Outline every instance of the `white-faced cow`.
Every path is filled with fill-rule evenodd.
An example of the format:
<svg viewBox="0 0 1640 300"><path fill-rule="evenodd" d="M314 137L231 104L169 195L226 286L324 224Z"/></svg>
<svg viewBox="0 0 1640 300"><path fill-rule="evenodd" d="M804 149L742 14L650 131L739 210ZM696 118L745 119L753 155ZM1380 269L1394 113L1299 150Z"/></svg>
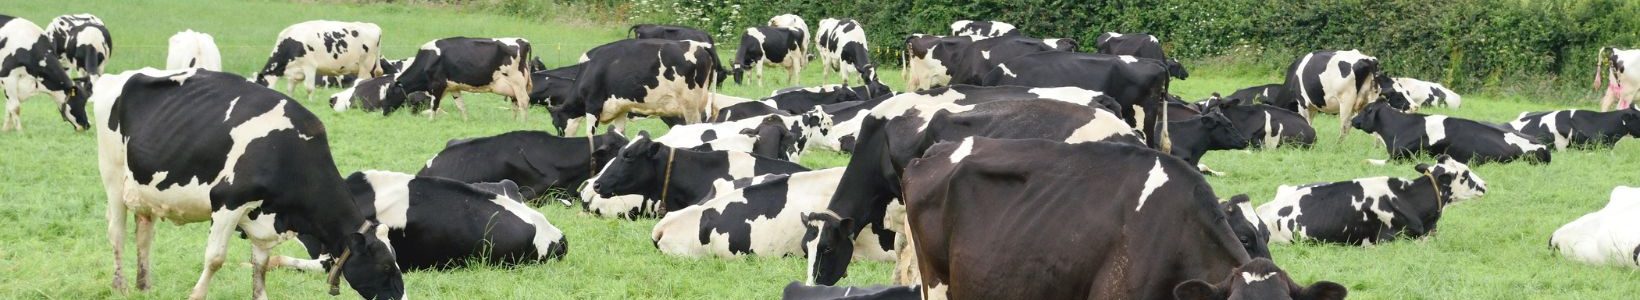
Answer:
<svg viewBox="0 0 1640 300"><path fill-rule="evenodd" d="M108 30L101 19L91 14L75 14L58 16L50 23L46 29L52 41L53 51L61 56L64 67L72 68L74 77L88 77L94 80L103 74L106 62L112 54L112 39Z"/></svg>
<svg viewBox="0 0 1640 300"><path fill-rule="evenodd" d="M1273 149L1285 144L1308 149L1314 144L1316 137L1315 129L1299 115L1294 112L1242 98L1228 99L1217 99L1206 101L1207 110L1218 111L1228 118L1243 137L1247 138L1250 146L1266 149Z"/></svg>
<svg viewBox="0 0 1640 300"><path fill-rule="evenodd" d="M1148 34L1125 34L1113 32L1107 32L1097 37L1096 46L1099 54L1122 55L1128 55L1136 57L1156 59L1164 62L1167 66L1170 76L1183 80L1188 78L1188 72L1178 61L1169 59L1156 37Z"/></svg>
<svg viewBox="0 0 1640 300"><path fill-rule="evenodd" d="M1640 95L1640 49L1622 49L1608 47L1600 49L1595 81L1596 89L1602 80L1601 74L1609 75L1608 87L1601 100L1601 111L1609 111L1615 103L1618 109L1630 106Z"/></svg>
<svg viewBox="0 0 1640 300"><path fill-rule="evenodd" d="M462 267L475 261L504 266L562 258L567 252L567 237L539 212L524 204L523 200L488 191L474 185L439 177L424 177L388 171L369 170L354 173L345 179L354 203L362 210L371 210L386 232L379 238L390 244L400 269L406 270L441 269ZM306 271L323 271L319 261L280 256L272 259L275 266L296 268ZM302 239L311 257L322 257L319 246L311 236L303 235Z"/></svg>
<svg viewBox="0 0 1640 300"><path fill-rule="evenodd" d="M1631 267L1640 267L1640 218L1634 217L1640 214L1640 188L1624 186L1618 186L1612 190L1608 203L1599 210L1585 215L1557 229L1552 235L1549 243L1552 249L1569 259L1592 264L1613 265L1621 265Z"/></svg>
<svg viewBox="0 0 1640 300"><path fill-rule="evenodd" d="M621 147L627 144L627 140L618 134L609 133L589 138L566 138L539 131L515 131L494 136L474 139L449 145L433 158L429 159L425 167L418 172L416 176L436 176L469 183L492 182L511 180L519 185L526 199L533 199L547 195L552 189L569 191L579 186L610 160Z"/></svg>
<svg viewBox="0 0 1640 300"><path fill-rule="evenodd" d="M254 299L267 299L264 281L272 249L282 241L300 235L310 235L329 272L330 293L336 296L338 275L344 275L353 289L366 299L403 299L405 289L390 245L382 239L388 229L374 221L381 216L357 208L333 161L323 123L294 99L231 74L202 70L163 71L145 69L102 77L95 85L98 155L107 201L108 233L114 256L113 287L124 291L123 258L127 215L136 215L137 288L149 288L150 250L156 221L168 220L178 224L210 222L202 273L188 298L204 300L212 278L227 259L228 241L237 231L250 242Z"/></svg>
<svg viewBox="0 0 1640 300"><path fill-rule="evenodd" d="M1174 292L1222 278L1232 278L1261 264L1240 243L1208 182L1186 163L1142 146L1107 143L1067 143L1037 139L1012 140L971 137L937 144L905 168L908 235L913 241L922 279L922 295L935 299L1168 299L1192 294ZM1261 268L1252 281L1276 281L1271 286L1229 290L1228 299L1296 293L1289 278L1273 276ZM1329 292L1345 293L1341 285L1321 283Z"/></svg>
<svg viewBox="0 0 1640 300"><path fill-rule="evenodd" d="M951 30L950 36L972 36L981 39L1007 35L1015 35L1019 34L1014 25L998 21L981 21L959 20L952 23L949 27Z"/></svg>
<svg viewBox="0 0 1640 300"><path fill-rule="evenodd" d="M714 188L714 181L729 181L767 174L791 174L810 170L793 162L741 152L729 151L700 151L676 148L649 140L647 136L641 134L625 147L600 173L592 186L599 196L605 198L621 195L638 195L647 200L652 199L659 204L642 203L625 209L634 216L646 215L642 208L655 207L659 211L649 212L658 215L671 211L677 211L711 198L721 191Z"/></svg>
<svg viewBox="0 0 1640 300"><path fill-rule="evenodd" d="M1461 105L1461 96L1440 84L1406 77L1393 77L1389 81L1381 80L1377 81L1383 98L1391 103L1409 103L1409 111L1415 111L1424 106L1435 106L1456 108ZM1381 74L1382 77L1388 74Z"/></svg>
<svg viewBox="0 0 1640 300"><path fill-rule="evenodd" d="M1167 152L1170 147L1165 141L1169 140L1164 126L1168 120L1162 105L1170 82L1166 63L1158 60L1121 55L1092 54L1061 51L1043 51L1017 57L999 65L981 80L982 86L1013 85L1043 87L1075 87L1102 92L1115 99L1120 108L1119 114L1133 126L1140 129L1147 134L1149 145ZM982 41L975 44L1005 39L1005 37Z"/></svg>
<svg viewBox="0 0 1640 300"><path fill-rule="evenodd" d="M961 48L954 58L954 64L947 69L950 75L949 84L959 84L982 85L986 76L1005 62L1034 53L1059 51L1068 52L1076 50L1074 41L1067 39L1040 39L1015 35L998 37L976 41ZM1022 71L1016 65L1014 70L1006 71L1010 73L1017 73Z"/></svg>
<svg viewBox="0 0 1640 300"><path fill-rule="evenodd" d="M799 75L803 66L807 61L803 46L805 39L803 33L792 28L771 26L747 28L741 37L741 41L734 60L732 70L736 84L741 84L744 71L751 69L755 69L759 87L763 86L763 71L764 65L769 65L781 67L787 70L788 76L786 82L790 84L799 84Z"/></svg>
<svg viewBox="0 0 1640 300"><path fill-rule="evenodd" d="M651 237L658 249L664 254L687 257L732 257L742 255L771 256L804 255L805 220L811 214L823 214L843 172L842 167L795 173L785 177L720 194L699 204L668 213L654 227ZM879 247L875 236L866 235L854 242L860 244L862 250L855 254L865 259L880 260L891 260L894 256L891 249Z"/></svg>
<svg viewBox="0 0 1640 300"><path fill-rule="evenodd" d="M58 104L59 114L77 130L83 130L89 127L89 120L86 116L85 107L89 92L83 84L71 79L60 63L58 56L51 48L50 39L40 27L25 19L0 14L0 86L6 97L6 116L0 127L0 131L13 130L22 130L20 113L21 101L39 93L45 93L53 97Z"/></svg>
<svg viewBox="0 0 1640 300"><path fill-rule="evenodd" d="M355 107L367 112L373 112L384 108L385 103L402 103L406 101L407 96L401 85L395 84L393 76L383 76L355 82L353 86L336 93L329 97L329 103L335 112L342 112L351 107Z"/></svg>
<svg viewBox="0 0 1640 300"><path fill-rule="evenodd" d="M1284 244L1304 240L1368 246L1390 241L1400 237L1421 238L1435 231L1445 207L1457 201L1472 199L1484 195L1487 188L1485 182L1463 163L1448 156L1442 155L1437 157L1438 164L1417 164L1414 169L1420 174L1415 178L1373 177L1338 182L1309 184L1298 186L1283 185L1279 187L1273 200L1258 207L1257 212L1271 232L1270 242Z"/></svg>
<svg viewBox="0 0 1640 300"><path fill-rule="evenodd" d="M222 71L220 51L211 35L189 29L172 35L169 39L167 55L167 69L175 70L179 69L198 68L214 71Z"/></svg>
<svg viewBox="0 0 1640 300"><path fill-rule="evenodd" d="M1471 120L1439 115L1427 115L1402 112L1386 103L1375 103L1368 106L1351 121L1349 125L1377 136L1383 143L1391 159L1402 160L1413 158L1419 155L1445 154L1467 164L1479 164L1487 162L1509 162L1525 158L1532 164L1551 162L1550 148L1519 132Z"/></svg>
<svg viewBox="0 0 1640 300"><path fill-rule="evenodd" d="M802 44L803 52L808 55L802 59L807 60L813 57L812 47L809 41L811 38L810 30L807 26L806 21L800 16L793 14L783 14L772 17L767 24L769 26L788 28L795 30L801 33L800 43Z"/></svg>
<svg viewBox="0 0 1640 300"><path fill-rule="evenodd" d="M1294 61L1287 70L1282 92L1277 95L1273 105L1298 112L1308 121L1318 112L1337 113L1341 120L1349 120L1370 103L1379 100L1380 85L1377 81L1384 77L1379 76L1379 63L1376 57L1367 56L1356 50L1340 51L1320 51L1312 52ZM1340 143L1349 132L1349 122L1340 121ZM1404 111L1410 108L1407 103L1400 103L1394 107Z"/></svg>
<svg viewBox="0 0 1640 300"><path fill-rule="evenodd" d="M1570 147L1609 148L1625 137L1640 137L1640 105L1633 105L1617 111L1599 112L1583 110L1562 110L1546 112L1522 112L1519 117L1507 125L1529 137L1535 138L1535 142L1552 145L1558 150L1564 150Z"/></svg>
<svg viewBox="0 0 1640 300"><path fill-rule="evenodd" d="M957 56L961 51L979 38L972 36L958 36L954 37L914 34L906 39L906 50L902 58L904 67L902 74L906 83L906 91L916 91L950 84L957 60Z"/></svg>
<svg viewBox="0 0 1640 300"><path fill-rule="evenodd" d="M630 112L653 116L682 117L687 125L707 119L715 111L711 81L720 69L717 58L711 53L709 44L693 41L679 41L655 39L633 39L613 42L588 52L590 57L576 80L574 97L554 111L553 126L566 133L578 131L579 119L585 118L586 133L590 135L596 124L611 124L614 131L623 131Z"/></svg>
<svg viewBox="0 0 1640 300"><path fill-rule="evenodd" d="M490 93L506 97L513 102L515 119L526 120L531 88L530 68L527 61L532 54L530 41L519 38L481 38L453 37L431 41L422 45L412 63L397 75L397 84L402 86L411 103L429 103L435 115L440 110L442 98L450 93L464 120L468 118L461 92ZM390 114L402 104L385 102L384 114Z"/></svg>
<svg viewBox="0 0 1640 300"><path fill-rule="evenodd" d="M746 152L772 158L798 162L811 143L824 136L829 125L828 120L817 114L806 114L793 116L771 115L719 123L707 123L675 126L664 135L654 140L673 147L688 148L704 147L703 150L721 150Z"/></svg>
<svg viewBox="0 0 1640 300"><path fill-rule="evenodd" d="M857 21L850 19L834 19L828 18L820 21L818 33L815 37L822 63L822 80L829 77L829 72L836 70L841 78L841 83L847 86L850 73L859 75L863 83L878 82L875 66L871 60L865 32L862 26Z"/></svg>
<svg viewBox="0 0 1640 300"><path fill-rule="evenodd" d="M282 30L275 41L275 45L265 65L255 76L256 82L274 89L280 77L288 79L285 90L287 94L294 93L295 82L302 82L308 93L307 97L310 101L320 75L353 75L357 78L369 78L382 75L379 67L381 28L372 23L315 20L294 24Z"/></svg>

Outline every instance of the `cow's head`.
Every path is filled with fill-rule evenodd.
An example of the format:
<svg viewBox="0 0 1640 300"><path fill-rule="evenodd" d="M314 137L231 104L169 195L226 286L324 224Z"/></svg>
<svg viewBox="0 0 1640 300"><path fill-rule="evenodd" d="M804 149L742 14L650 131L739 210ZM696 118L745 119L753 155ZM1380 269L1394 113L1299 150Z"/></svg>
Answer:
<svg viewBox="0 0 1640 300"><path fill-rule="evenodd" d="M755 128L746 128L738 133L749 136L755 139L751 153L772 158L786 160L795 155L799 146L801 132L793 132L781 117L772 115L765 117Z"/></svg>
<svg viewBox="0 0 1640 300"><path fill-rule="evenodd" d="M1622 111L1621 122L1622 124L1628 132L1630 136L1640 138L1640 103L1631 104L1631 106L1627 109Z"/></svg>
<svg viewBox="0 0 1640 300"><path fill-rule="evenodd" d="M624 147L619 150L617 155L606 166L593 184L593 189L600 197L613 197L617 195L639 194L644 195L658 194L649 192L648 188L661 186L662 177L667 164L668 152L676 150L651 140L648 133L644 131Z"/></svg>
<svg viewBox="0 0 1640 300"><path fill-rule="evenodd" d="M1120 103L1112 97L1107 95L1097 95L1092 99L1091 103L1094 108L1103 109L1117 116L1123 116Z"/></svg>
<svg viewBox="0 0 1640 300"><path fill-rule="evenodd" d="M1186 300L1230 300L1253 299L1297 299L1306 300L1343 299L1348 295L1347 287L1328 281L1319 281L1308 287L1300 286L1270 260L1262 258L1256 258L1231 271L1225 279L1216 284L1197 279L1193 279L1176 285L1173 291L1175 299Z"/></svg>
<svg viewBox="0 0 1640 300"><path fill-rule="evenodd" d="M402 299L406 297L401 272L397 265L394 252L386 242L379 238L387 235L387 227L369 222L358 232L347 234L347 254L338 257L347 257L342 261L341 272L351 287L366 299Z"/></svg>
<svg viewBox="0 0 1640 300"><path fill-rule="evenodd" d="M385 96L381 101L381 106L384 116L390 115L397 110L403 108L409 110L412 114L430 108L433 97L429 92L421 91L410 93L400 84L396 81L385 88L389 89Z"/></svg>
<svg viewBox="0 0 1640 300"><path fill-rule="evenodd" d="M1247 138L1241 134L1241 132L1235 128L1234 123L1220 111L1214 110L1202 114L1200 118L1207 133L1210 147L1226 149L1243 149L1247 147L1249 143Z"/></svg>
<svg viewBox="0 0 1640 300"><path fill-rule="evenodd" d="M1376 102L1367 105L1365 109L1355 115L1350 121L1352 127L1369 133L1377 133L1384 124L1382 124L1382 118L1387 114L1392 114L1397 113L1386 110L1394 110L1386 103Z"/></svg>
<svg viewBox="0 0 1640 300"><path fill-rule="evenodd" d="M1178 79L1183 80L1187 79L1189 75L1185 67L1178 61L1174 59L1167 59L1164 64L1170 76Z"/></svg>
<svg viewBox="0 0 1640 300"><path fill-rule="evenodd" d="M73 79L72 84L62 91L59 110L64 120L70 123L76 131L82 131L90 127L89 120L87 115L86 108L92 89L92 84L88 78L83 77Z"/></svg>
<svg viewBox="0 0 1640 300"><path fill-rule="evenodd" d="M855 237L851 230L854 221L849 218L842 218L828 211L813 213L803 213L801 219L806 229L803 238L803 248L805 255L809 259L806 284L833 285L841 279L847 276L846 269L852 258Z"/></svg>
<svg viewBox="0 0 1640 300"><path fill-rule="evenodd" d="M1487 188L1485 182L1465 164L1447 155L1443 154L1436 157L1437 164L1433 165L1425 164L1417 164L1414 169L1421 174L1427 174L1435 180L1434 184L1444 192L1449 194L1453 202L1476 198L1485 195Z"/></svg>
<svg viewBox="0 0 1640 300"><path fill-rule="evenodd" d="M1239 242L1247 251L1250 257L1259 258L1272 258L1267 244L1270 233L1266 225L1253 209L1249 198L1244 194L1237 194L1227 201L1219 203L1221 208L1229 218L1228 222Z"/></svg>
<svg viewBox="0 0 1640 300"><path fill-rule="evenodd" d="M1374 80L1379 93L1378 101L1386 102L1392 107L1399 110L1410 112L1415 112L1418 108L1418 103L1409 99L1406 93L1407 89L1399 84L1391 77L1386 73L1378 75Z"/></svg>

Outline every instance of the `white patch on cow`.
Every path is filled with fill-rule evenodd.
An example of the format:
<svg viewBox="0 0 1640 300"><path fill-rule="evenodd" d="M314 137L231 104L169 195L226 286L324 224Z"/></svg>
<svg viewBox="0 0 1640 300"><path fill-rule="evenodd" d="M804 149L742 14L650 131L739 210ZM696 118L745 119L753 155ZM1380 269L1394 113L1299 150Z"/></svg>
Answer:
<svg viewBox="0 0 1640 300"><path fill-rule="evenodd" d="M1130 64L1138 62L1138 58L1128 55L1119 55L1118 57L1122 62Z"/></svg>
<svg viewBox="0 0 1640 300"><path fill-rule="evenodd" d="M504 195L497 195L489 200L493 203L499 205L517 217L535 228L532 244L536 247L537 258L543 258L550 254L551 246L564 238L564 233L558 228L551 224L543 214L525 205L518 199L513 199Z"/></svg>
<svg viewBox="0 0 1640 300"><path fill-rule="evenodd" d="M1442 115L1430 115L1425 117L1424 124L1427 145L1432 146L1446 138L1446 129L1443 122L1449 117Z"/></svg>
<svg viewBox="0 0 1640 300"><path fill-rule="evenodd" d="M1113 136L1121 135L1134 136L1136 131L1124 121L1112 113L1106 111L1101 109L1095 109L1093 118L1086 124L1076 129L1066 138L1065 143L1075 143L1101 141Z"/></svg>
<svg viewBox="0 0 1640 300"><path fill-rule="evenodd" d="M1557 229L1551 236L1550 243L1556 252L1569 259L1591 264L1609 265L1640 266L1640 261L1637 261L1633 250L1640 246L1640 218L1633 217L1640 214L1640 188L1619 186L1612 190L1608 203L1599 210L1585 215Z"/></svg>
<svg viewBox="0 0 1640 300"><path fill-rule="evenodd" d="M1150 170L1139 198L1138 199L1138 203L1135 208L1135 211L1139 211L1147 201L1149 197L1155 190L1163 185L1168 181L1168 177L1163 168L1159 158L1158 158L1154 167Z"/></svg>
<svg viewBox="0 0 1640 300"><path fill-rule="evenodd" d="M1386 226L1393 224L1394 215L1394 211L1381 209L1385 202L1393 203L1397 201L1398 197L1394 193L1395 188L1389 185L1390 177L1371 177L1353 180L1357 184L1361 186L1364 194L1363 199L1351 199L1352 205L1357 211L1364 212L1370 212L1372 216L1376 217L1377 221Z"/></svg>
<svg viewBox="0 0 1640 300"><path fill-rule="evenodd" d="M766 44L766 37L761 31L756 28L748 28L745 30L745 34L752 37L756 40L759 45Z"/></svg>
<svg viewBox="0 0 1640 300"><path fill-rule="evenodd" d="M823 236L817 236L816 238L808 241L803 245L807 254L807 269L805 273L805 284L812 285L816 284L815 274L816 275L815 267L819 256L819 242L826 238ZM810 221L804 226L808 228L821 228L825 225L824 221L815 220L817 221ZM828 211L820 213L835 215Z"/></svg>
<svg viewBox="0 0 1640 300"><path fill-rule="evenodd" d="M1245 284L1252 284L1256 282L1260 282L1275 277L1277 274L1277 272L1271 272L1264 274L1257 274L1250 272L1243 272L1240 274Z"/></svg>
<svg viewBox="0 0 1640 300"><path fill-rule="evenodd" d="M351 104L352 97L356 87L350 87L339 92L335 93L330 96L330 100L332 104L332 109L337 112L344 112Z"/></svg>
<svg viewBox="0 0 1640 300"><path fill-rule="evenodd" d="M745 199L744 189L725 192L700 204L669 213L656 224L651 236L657 248L669 255L689 257L717 256L722 257L735 256L728 247L729 235L707 228L702 228L701 217L708 210L721 211L736 203L746 204L754 201L765 204L783 204L779 214L771 218L761 217L751 220L744 220L750 227L748 248L757 256L801 255L804 246L802 238L806 231L805 224L799 220L803 213L825 212L844 168L832 168L793 174L784 181L769 182L764 184L785 184L787 188L783 203L778 199ZM710 230L706 244L701 244L700 233L704 230ZM745 205L736 205L736 209L745 209Z"/></svg>
<svg viewBox="0 0 1640 300"><path fill-rule="evenodd" d="M1011 71L1006 65L1007 64L999 64L998 67L1004 75L1015 78L1019 77L1018 76L1018 75Z"/></svg>
<svg viewBox="0 0 1640 300"><path fill-rule="evenodd" d="M990 58L990 51L988 50L982 50L981 53L983 58L987 60L991 59Z"/></svg>
<svg viewBox="0 0 1640 300"><path fill-rule="evenodd" d="M971 154L973 146L974 140L971 136L963 140L955 150L954 150L949 158L951 163L955 164L960 162L967 156Z"/></svg>
<svg viewBox="0 0 1640 300"><path fill-rule="evenodd" d="M746 152L727 152L728 168L728 174L730 178L747 178L757 176L754 169L756 158Z"/></svg>
<svg viewBox="0 0 1640 300"><path fill-rule="evenodd" d="M1074 87L1051 87L1049 88L1031 88L1028 92L1036 95L1040 98L1058 100L1086 106L1091 105L1096 98L1105 94L1101 92Z"/></svg>
<svg viewBox="0 0 1640 300"><path fill-rule="evenodd" d="M1264 111L1264 123L1263 130L1265 134L1263 138L1263 148L1268 149L1274 149L1279 147L1282 128L1274 122L1272 116L1268 111Z"/></svg>
<svg viewBox="0 0 1640 300"><path fill-rule="evenodd" d="M949 291L948 293L949 286L940 283L936 283L926 287L922 294L925 300L949 299Z"/></svg>
<svg viewBox="0 0 1640 300"><path fill-rule="evenodd" d="M1547 147L1532 141L1518 134L1511 132L1503 132L1503 138L1506 143L1516 147L1523 152L1528 152L1542 150L1546 149Z"/></svg>
<svg viewBox="0 0 1640 300"><path fill-rule="evenodd" d="M1301 223L1295 221L1304 214L1299 205L1299 200L1311 194L1311 188L1282 185L1277 188L1276 196L1272 200L1258 207L1257 212L1258 216L1270 231L1269 243L1276 244L1287 244L1301 238L1307 237L1306 230ZM1287 215L1283 216L1279 213L1284 208L1291 209Z"/></svg>
<svg viewBox="0 0 1640 300"><path fill-rule="evenodd" d="M207 34L188 29L177 33L170 37L168 46L166 69L199 68L215 71L221 71L221 60L220 53L213 37Z"/></svg>
<svg viewBox="0 0 1640 300"><path fill-rule="evenodd" d="M246 121L231 129L230 133L233 143L227 155L227 159L218 178L220 182L231 183L234 177L234 171L236 165L248 146L253 140L267 136L273 131L287 129L295 129L289 118L285 117L285 107L290 100L281 99L271 110Z"/></svg>
<svg viewBox="0 0 1640 300"><path fill-rule="evenodd" d="M393 172L373 170L363 171L366 180L371 186L375 197L372 202L376 210L376 218L381 224L396 228L406 228L408 221L408 209L410 202L409 182L416 176L408 174Z"/></svg>
<svg viewBox="0 0 1640 300"><path fill-rule="evenodd" d="M1264 222L1256 212L1250 201L1248 202L1243 202L1236 205L1240 211L1241 217L1248 222L1248 224L1255 226L1264 225Z"/></svg>
<svg viewBox="0 0 1640 300"><path fill-rule="evenodd" d="M231 118L233 111L236 106L237 102L242 98L236 97L230 101L230 104L226 111L224 115L223 122L227 122Z"/></svg>

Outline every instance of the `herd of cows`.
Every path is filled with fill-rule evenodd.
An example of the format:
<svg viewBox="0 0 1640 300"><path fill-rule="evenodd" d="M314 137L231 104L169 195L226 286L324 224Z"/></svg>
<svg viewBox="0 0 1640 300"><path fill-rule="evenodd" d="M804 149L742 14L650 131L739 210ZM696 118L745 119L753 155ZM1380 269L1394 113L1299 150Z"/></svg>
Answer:
<svg viewBox="0 0 1640 300"><path fill-rule="evenodd" d="M957 21L948 35L915 34L906 38L902 92L881 84L859 21L824 18L813 33L800 16L786 14L744 31L730 63L722 63L713 36L694 27L633 25L631 37L590 49L574 64L551 69L539 62L526 39L453 37L428 42L413 57L395 61L380 55L381 27L367 23L309 21L282 30L264 67L250 78L224 72L211 35L190 30L171 36L166 68L104 73L114 48L108 27L94 15L58 16L45 30L28 20L0 15L0 82L7 97L6 130L22 130L19 101L42 92L55 98L63 118L78 130L95 130L114 264L112 286L123 292L127 216L136 216L136 288L148 289L154 222L210 222L202 273L189 298L202 299L235 231L251 243L256 298L266 298L263 277L273 266L326 273L333 296L343 278L362 298L400 299L406 294L402 271L453 268L477 262L505 265L545 261L568 255L568 236L529 205L559 201L608 218L661 218L649 235L660 253L684 257L806 256L809 270L783 292L789 298L946 298L1339 299L1348 294L1344 286L1323 280L1304 287L1273 263L1268 243L1314 242L1371 245L1433 233L1446 205L1486 194L1487 186L1470 164L1550 161L1551 152L1569 148L1610 147L1625 136L1640 136L1640 108L1630 104L1640 88L1640 50L1603 49L1601 70L1612 78L1600 111L1572 110L1522 113L1516 120L1498 123L1416 113L1421 106L1460 106L1460 95L1435 83L1387 76L1377 59L1357 51L1316 51L1294 60L1281 82L1188 103L1168 93L1169 82L1190 77L1183 64L1167 57L1154 35L1109 33L1099 36L1095 52L1079 51L1074 40L1028 37L1010 24L992 21ZM460 92L497 94L509 99L520 122L532 105L547 106L558 134L527 130L449 141L417 174L367 170L339 177L323 123L310 111L315 85L341 81L348 89L330 97L330 108L437 115L447 94L467 118ZM1255 208L1245 194L1221 199L1202 176L1216 173L1199 161L1211 150L1310 146L1318 142L1310 120L1320 113L1339 114L1342 135L1356 129L1378 136L1392 161L1433 160L1415 165L1413 178L1380 177L1279 187L1274 199ZM1606 207L1556 231L1550 244L1567 258L1595 263L1640 265L1640 189L1616 186ZM786 84L796 84L803 65L816 57L842 84L781 89L764 99L745 99L716 92L730 76L739 85L749 70L762 87L765 66L787 69ZM834 287L853 259L896 261L895 287ZM812 170L795 162L813 149L849 152L847 167ZM659 117L672 127L663 135L623 133L630 117ZM274 256L275 244L298 239L311 257ZM297 81L308 90L304 101L292 97ZM288 95L273 89L284 78Z"/></svg>

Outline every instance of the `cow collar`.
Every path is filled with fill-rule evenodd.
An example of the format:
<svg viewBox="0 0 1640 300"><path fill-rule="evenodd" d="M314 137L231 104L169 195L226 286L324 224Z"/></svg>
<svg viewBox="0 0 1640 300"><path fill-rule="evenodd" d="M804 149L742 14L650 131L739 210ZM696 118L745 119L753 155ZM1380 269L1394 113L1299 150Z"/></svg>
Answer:
<svg viewBox="0 0 1640 300"><path fill-rule="evenodd" d="M328 272L327 277L327 282L329 286L329 294L332 296L336 296L340 294L339 285L339 277L342 267L351 255L351 248L344 246L344 249L340 256L333 262L331 268ZM358 233L364 234L371 226L368 220L359 228Z"/></svg>
<svg viewBox="0 0 1640 300"><path fill-rule="evenodd" d="M1423 175L1431 181L1431 185L1435 198L1437 202L1437 211L1444 211L1444 207L1447 203L1442 198L1442 194L1439 188L1439 184L1432 172L1424 171Z"/></svg>
<svg viewBox="0 0 1640 300"><path fill-rule="evenodd" d="M665 172L663 176L663 184L662 189L656 210L664 216L665 205L670 185L670 180L674 163L676 148L674 147L668 147L669 151L668 157L666 163Z"/></svg>

